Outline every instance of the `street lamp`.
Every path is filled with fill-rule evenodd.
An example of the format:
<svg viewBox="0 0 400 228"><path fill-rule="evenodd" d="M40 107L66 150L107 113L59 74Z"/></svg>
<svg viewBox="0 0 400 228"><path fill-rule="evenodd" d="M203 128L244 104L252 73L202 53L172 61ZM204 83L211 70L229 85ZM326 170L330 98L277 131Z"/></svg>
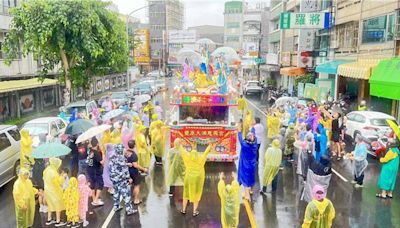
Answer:
<svg viewBox="0 0 400 228"><path fill-rule="evenodd" d="M129 49L129 20L132 14L143 9L148 8L152 6L156 5L156 3L152 4L150 4L136 9L131 12L127 15L126 25L127 43L128 50L127 73L127 81L128 86L127 87L129 93L131 86L131 78L129 74L129 69L130 65L129 62L130 58ZM134 48L133 46L132 48Z"/></svg>

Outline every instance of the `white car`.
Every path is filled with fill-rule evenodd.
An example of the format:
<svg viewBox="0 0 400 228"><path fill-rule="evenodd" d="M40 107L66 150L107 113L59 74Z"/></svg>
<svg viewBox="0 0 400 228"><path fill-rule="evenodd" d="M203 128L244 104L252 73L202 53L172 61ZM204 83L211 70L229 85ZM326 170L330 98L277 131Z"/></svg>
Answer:
<svg viewBox="0 0 400 228"><path fill-rule="evenodd" d="M33 142L33 146L36 147L45 142L51 142L59 140L59 136L64 134L67 124L64 120L59 117L42 117L44 118L39 118L26 122L22 127L22 129L26 129L32 137Z"/></svg>
<svg viewBox="0 0 400 228"><path fill-rule="evenodd" d="M245 96L246 95L249 93L256 93L261 94L263 90L261 86L260 87L260 82L258 81L249 81L245 84L243 92L244 92Z"/></svg>
<svg viewBox="0 0 400 228"><path fill-rule="evenodd" d="M395 121L394 117L381 112L369 111L354 111L347 114L346 134L352 137L355 139L357 135L360 135L367 139L371 142L377 140L379 135L386 135L391 134L392 130L389 126L386 121L387 119Z"/></svg>
<svg viewBox="0 0 400 228"><path fill-rule="evenodd" d="M145 76L148 77L165 77L165 75L163 71L161 70L155 70L150 72Z"/></svg>
<svg viewBox="0 0 400 228"><path fill-rule="evenodd" d="M153 95L157 94L158 90L158 88L156 84L156 81L152 79L148 79L150 80L146 80L140 83L146 83L150 85L152 89L152 95Z"/></svg>
<svg viewBox="0 0 400 228"><path fill-rule="evenodd" d="M20 135L17 126L7 125L0 125L0 187L4 185L13 179L17 175L19 170L20 146Z"/></svg>

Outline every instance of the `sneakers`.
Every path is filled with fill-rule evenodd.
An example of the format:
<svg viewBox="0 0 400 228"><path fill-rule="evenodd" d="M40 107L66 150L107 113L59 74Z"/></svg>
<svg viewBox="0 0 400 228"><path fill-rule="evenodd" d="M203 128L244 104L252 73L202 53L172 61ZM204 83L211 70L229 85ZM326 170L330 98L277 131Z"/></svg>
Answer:
<svg viewBox="0 0 400 228"><path fill-rule="evenodd" d="M134 210L128 211L126 213L128 216L130 215L134 215L133 214L138 212L138 210L136 209L132 209Z"/></svg>
<svg viewBox="0 0 400 228"><path fill-rule="evenodd" d="M355 188L363 188L365 186L357 184L356 183Z"/></svg>
<svg viewBox="0 0 400 228"><path fill-rule="evenodd" d="M89 222L88 221L84 221L83 223L83 227L85 227L89 225Z"/></svg>
<svg viewBox="0 0 400 228"><path fill-rule="evenodd" d="M66 224L67 227L71 227L72 223L73 222L67 222L67 226Z"/></svg>
<svg viewBox="0 0 400 228"><path fill-rule="evenodd" d="M45 224L48 226L56 223L56 221L54 220L48 220Z"/></svg>
<svg viewBox="0 0 400 228"><path fill-rule="evenodd" d="M63 222L59 221L61 222L56 222L55 225L55 227L59 227L67 225L66 224L66 222Z"/></svg>
<svg viewBox="0 0 400 228"><path fill-rule="evenodd" d="M155 162L156 165L162 166L164 164L161 162Z"/></svg>
<svg viewBox="0 0 400 228"><path fill-rule="evenodd" d="M171 192L167 193L169 194L169 197L173 197L173 193Z"/></svg>
<svg viewBox="0 0 400 228"><path fill-rule="evenodd" d="M78 223L74 223L76 224L72 224L71 228L76 228L80 227L80 224Z"/></svg>
<svg viewBox="0 0 400 228"><path fill-rule="evenodd" d="M113 212L116 212L122 209L122 207L118 206L119 207L114 206L113 210L115 211Z"/></svg>
<svg viewBox="0 0 400 228"><path fill-rule="evenodd" d="M354 179L353 181L352 179L351 184L356 184L357 183Z"/></svg>
<svg viewBox="0 0 400 228"><path fill-rule="evenodd" d="M92 201L91 204L93 206L103 206L104 204L105 203L101 200L96 201L98 202Z"/></svg>

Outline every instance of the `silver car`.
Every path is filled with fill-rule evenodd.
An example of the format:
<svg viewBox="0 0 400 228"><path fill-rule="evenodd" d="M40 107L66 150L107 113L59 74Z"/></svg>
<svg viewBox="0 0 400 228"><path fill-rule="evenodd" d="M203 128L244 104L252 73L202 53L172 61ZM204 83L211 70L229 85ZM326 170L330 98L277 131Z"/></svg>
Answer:
<svg viewBox="0 0 400 228"><path fill-rule="evenodd" d="M7 125L0 125L0 187L1 187L13 179L17 174L19 169L20 147L20 135L17 126Z"/></svg>

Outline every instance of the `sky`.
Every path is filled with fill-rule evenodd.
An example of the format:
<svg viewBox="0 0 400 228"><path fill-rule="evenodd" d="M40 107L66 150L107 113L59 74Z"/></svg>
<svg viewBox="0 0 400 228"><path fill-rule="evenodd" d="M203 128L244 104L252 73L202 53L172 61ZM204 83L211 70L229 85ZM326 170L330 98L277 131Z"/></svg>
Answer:
<svg viewBox="0 0 400 228"><path fill-rule="evenodd" d="M223 14L224 8L224 4L225 0L181 0L185 5L186 12L185 13L185 27L188 27L202 25L217 25L224 26L224 18ZM146 5L146 0L112 0L112 2L118 6L120 13L127 14L137 9ZM142 22L146 22L146 13L147 9L143 9L131 15L140 19ZM258 2L261 0L248 0L251 2Z"/></svg>

